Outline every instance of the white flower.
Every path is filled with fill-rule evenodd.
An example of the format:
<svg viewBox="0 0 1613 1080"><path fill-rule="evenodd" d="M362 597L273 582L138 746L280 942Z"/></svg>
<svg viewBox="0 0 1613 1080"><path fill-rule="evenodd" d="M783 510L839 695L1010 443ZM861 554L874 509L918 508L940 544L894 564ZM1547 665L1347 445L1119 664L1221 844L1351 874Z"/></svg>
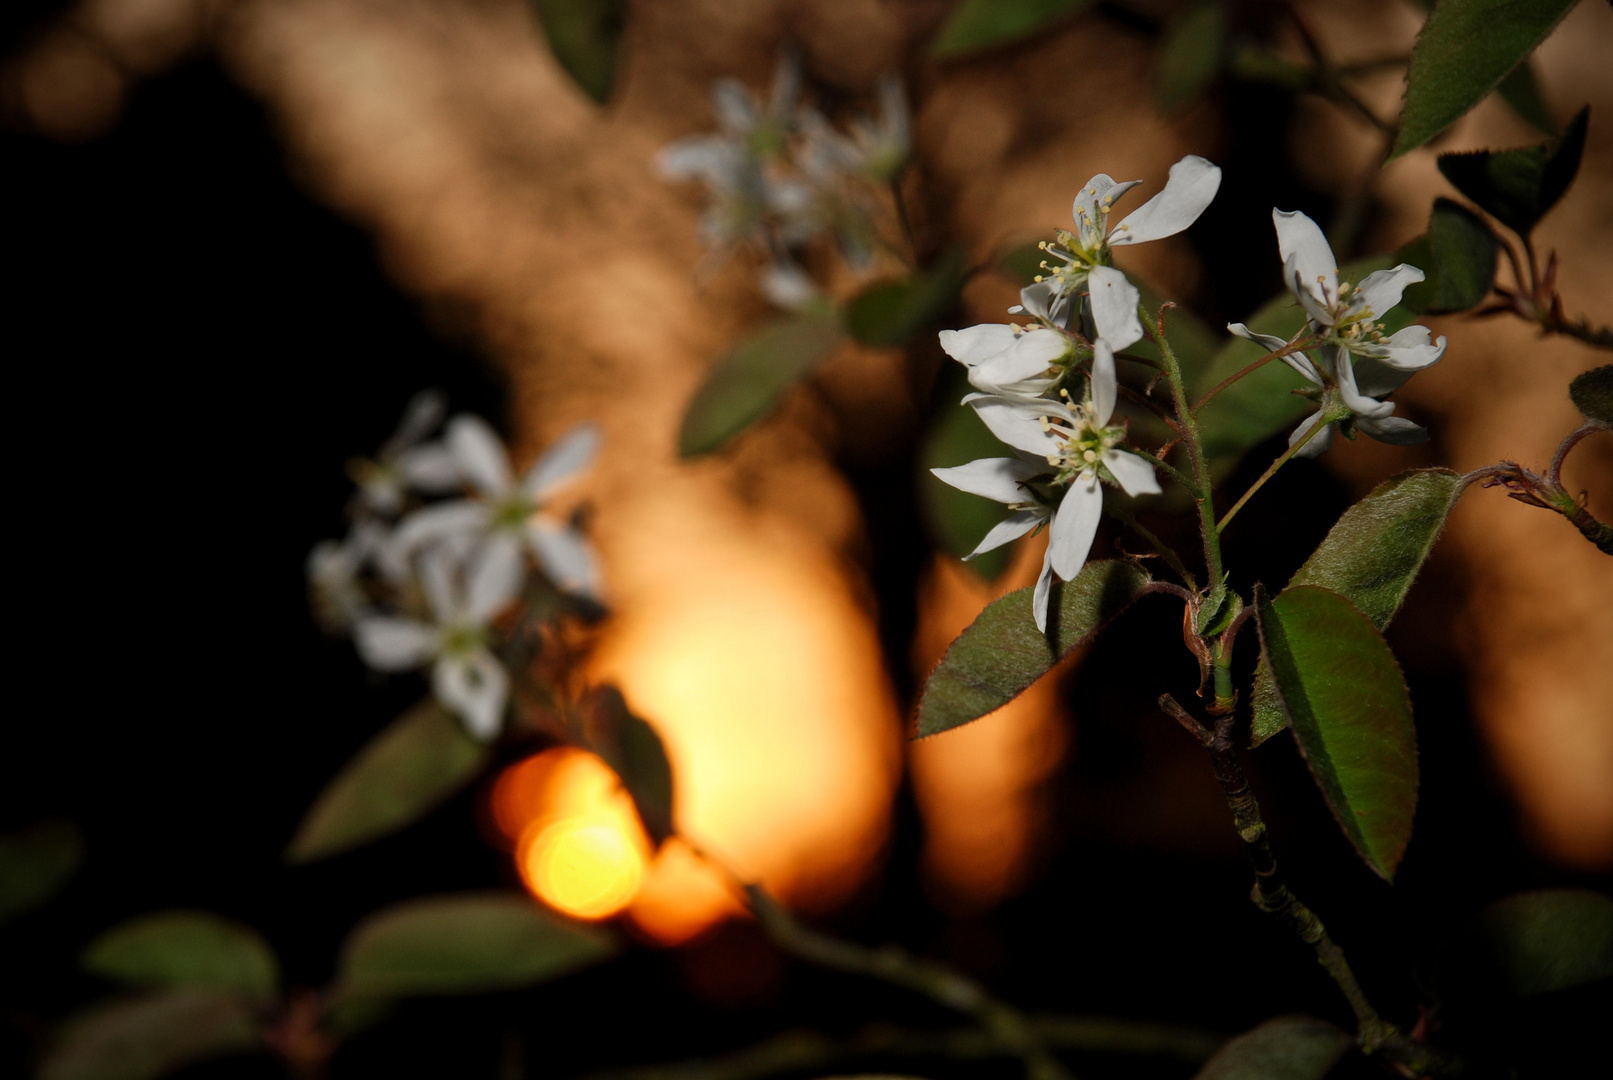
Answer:
<svg viewBox="0 0 1613 1080"><path fill-rule="evenodd" d="M770 302L781 308L792 311L799 311L812 305L820 299L822 295L816 283L799 265L787 258L782 258L770 264L759 278L760 289Z"/></svg>
<svg viewBox="0 0 1613 1080"><path fill-rule="evenodd" d="M858 117L850 122L849 137L837 133L824 117L814 110L803 110L799 123L806 142L800 156L802 169L823 181L832 180L837 173L857 174L882 183L895 179L904 167L911 148L911 120L900 76L892 72L881 76L876 90L879 106L878 115Z"/></svg>
<svg viewBox="0 0 1613 1080"><path fill-rule="evenodd" d="M416 394L408 404L399 426L373 459L354 459L348 468L358 488L358 501L362 511L391 516L401 511L407 493L412 490L425 494L440 494L453 490L462 480L452 456L440 443L419 445L442 420L447 403L438 391L428 390Z"/></svg>
<svg viewBox="0 0 1613 1080"><path fill-rule="evenodd" d="M368 611L369 599L359 580L368 562L381 551L386 539L385 528L372 518L357 522L342 541L324 540L310 551L305 568L316 616L326 629L335 632L348 630Z"/></svg>
<svg viewBox="0 0 1613 1080"><path fill-rule="evenodd" d="M1057 384L1063 373L1062 369L1073 356L1071 342L1061 330L1035 328L1027 329L1009 324L982 324L965 329L940 331L942 349L966 368L970 384L978 391L1001 396L1037 397Z"/></svg>
<svg viewBox="0 0 1613 1080"><path fill-rule="evenodd" d="M423 508L403 520L389 543L386 558L395 564L406 561L424 547L454 538L476 542L483 551L481 557L513 569L504 578L514 582L512 596L520 589L524 573L523 548L530 550L548 579L560 590L597 599L600 582L595 559L585 539L572 526L554 521L540 513L547 497L587 467L597 452L600 435L596 425L582 423L564 435L533 463L518 483L513 477L504 445L488 425L476 416L462 415L451 420L444 438L463 472L483 498L448 501Z"/></svg>
<svg viewBox="0 0 1613 1080"><path fill-rule="evenodd" d="M492 637L488 624L493 616L506 607L520 585L508 563L495 558L474 557L462 568L455 566L447 548L437 548L420 557L419 567L433 623L392 616L367 616L355 624L355 643L364 662L377 670L391 672L411 670L432 662L432 689L439 700L460 715L470 733L483 741L493 738L499 731L509 691L509 676L488 648Z"/></svg>

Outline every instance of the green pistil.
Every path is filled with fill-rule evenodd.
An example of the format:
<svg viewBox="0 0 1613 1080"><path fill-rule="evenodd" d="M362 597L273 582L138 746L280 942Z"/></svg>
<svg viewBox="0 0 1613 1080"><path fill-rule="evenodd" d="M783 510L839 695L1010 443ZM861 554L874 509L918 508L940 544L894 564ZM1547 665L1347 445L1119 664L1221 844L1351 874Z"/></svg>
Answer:
<svg viewBox="0 0 1613 1080"><path fill-rule="evenodd" d="M523 528L536 509L535 505L523 496L515 496L497 505L492 516L492 524L494 528Z"/></svg>
<svg viewBox="0 0 1613 1080"><path fill-rule="evenodd" d="M453 655L462 655L484 647L489 643L489 636L486 630L480 627L460 625L447 628L443 632L441 649L444 654Z"/></svg>

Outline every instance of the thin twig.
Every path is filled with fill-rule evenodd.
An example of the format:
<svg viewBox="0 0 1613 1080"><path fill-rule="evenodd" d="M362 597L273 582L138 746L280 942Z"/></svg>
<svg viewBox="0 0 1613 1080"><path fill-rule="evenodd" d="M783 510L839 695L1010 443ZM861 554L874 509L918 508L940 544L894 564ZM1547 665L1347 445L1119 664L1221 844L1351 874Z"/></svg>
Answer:
<svg viewBox="0 0 1613 1080"><path fill-rule="evenodd" d="M1256 492L1289 460L1329 425L1325 419L1319 419L1299 442L1289 447L1280 457L1276 459L1227 512L1216 525L1217 532L1224 530L1227 525Z"/></svg>

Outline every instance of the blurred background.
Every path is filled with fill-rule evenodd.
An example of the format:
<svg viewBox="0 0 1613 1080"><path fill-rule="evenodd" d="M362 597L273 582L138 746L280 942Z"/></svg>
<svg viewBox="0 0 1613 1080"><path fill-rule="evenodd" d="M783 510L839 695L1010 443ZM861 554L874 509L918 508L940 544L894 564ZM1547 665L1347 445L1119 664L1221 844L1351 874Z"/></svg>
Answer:
<svg viewBox="0 0 1613 1080"><path fill-rule="evenodd" d="M456 888L523 885L497 822L495 774L410 830L341 858L288 870L279 856L311 799L360 745L422 693L418 681L377 679L309 617L302 566L312 544L341 530L345 461L380 444L414 391L432 385L504 430L521 464L580 419L604 425L602 460L575 492L603 558L611 611L589 673L616 682L665 738L679 782L679 820L826 928L949 960L1032 1009L1162 1018L1231 1033L1278 1011L1347 1017L1322 971L1247 903L1248 867L1200 753L1151 703L1195 682L1185 653L1162 667L1151 656L1180 636L1174 604L1148 600L1066 668L991 720L915 745L903 738L916 687L952 638L992 597L1033 580L1041 553L1029 545L990 583L937 550L921 518L915 441L935 409L940 355L849 346L775 417L720 454L686 463L675 452L681 411L713 357L766 312L743 260L703 270L696 194L656 175L659 147L713 126L709 87L722 75L765 89L782 48L794 48L817 101L866 101L882 72L901 72L914 109L914 194L923 229L980 257L1066 225L1074 187L1099 170L1156 187L1183 153L1203 153L1226 170L1221 195L1195 229L1122 262L1215 325L1244 317L1281 288L1267 217L1273 204L1323 218L1359 200L1359 254L1394 250L1419 232L1442 183L1427 150L1397 161L1365 190L1375 133L1332 102L1232 80L1167 113L1153 92L1160 32L1184 5L1102 2L1025 43L942 64L926 58L945 0L695 1L631 4L616 85L604 108L577 91L521 0L89 0L8 5L0 20L0 106L14 422L10 429L22 652L0 760L0 829L61 817L82 833L85 864L57 901L0 933L0 1069L22 1069L37 1034L105 989L75 966L84 941L120 919L162 907L207 907L261 928L280 952L292 985L322 984L346 929L381 901ZM1416 835L1394 890L1361 871L1286 739L1251 757L1283 862L1388 1007L1409 1014L1417 995L1403 960L1479 905L1521 887L1607 884L1613 852L1613 570L1556 517L1472 492L1389 633L1416 702L1423 777ZM730 1050L789 1027L846 1032L872 1021L925 1023L927 1008L897 992L786 963L691 858L673 849L651 865L622 922L646 946L607 966L533 992L411 1005L337 1054L337 1075L410 1066L474 1075L580 1074ZM1283 582L1347 504L1404 467L1545 461L1576 420L1562 387L1606 355L1509 320L1432 319L1451 352L1398 398L1434 441L1407 449L1360 441L1285 471L1228 532L1229 562ZM1582 3L1536 54L1543 97L1560 124L1588 102L1592 119L1580 179L1542 227L1569 311L1613 322L1613 9ZM1423 9L1393 0L1297 5L1340 62L1408 51ZM1523 145L1541 136L1492 99L1444 135L1437 149ZM1613 514L1613 444L1587 441L1564 475L1605 521ZM1017 284L986 274L969 285L954 326L999 319ZM1279 53L1300 48L1276 4L1246 4L1239 23ZM1361 89L1382 116L1396 111L1401 75L1391 70ZM231 1058L185 1075L275 1075L273 1061ZM1558 1002L1549 1023L1583 1032L1592 1002ZM1261 449L1230 484L1247 484L1272 456ZM1542 1053L1583 1052L1583 1033Z"/></svg>

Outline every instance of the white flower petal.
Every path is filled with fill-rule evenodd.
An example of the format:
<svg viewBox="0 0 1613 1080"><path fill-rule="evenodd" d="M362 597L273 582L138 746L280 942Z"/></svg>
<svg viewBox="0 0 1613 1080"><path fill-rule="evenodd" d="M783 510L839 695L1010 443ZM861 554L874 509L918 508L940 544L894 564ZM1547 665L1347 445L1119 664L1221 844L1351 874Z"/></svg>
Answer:
<svg viewBox="0 0 1613 1080"><path fill-rule="evenodd" d="M444 494L456 490L465 480L455 455L441 441L408 448L397 456L397 469L409 487L424 494Z"/></svg>
<svg viewBox="0 0 1613 1080"><path fill-rule="evenodd" d="M460 616L462 605L456 582L465 552L452 543L439 545L426 552L420 559L418 565L420 579L429 605L438 624L445 624Z"/></svg>
<svg viewBox="0 0 1613 1080"><path fill-rule="evenodd" d="M574 529L556 524L540 517L533 517L526 526L528 540L544 574L557 588L572 594L594 598L598 598L600 577L595 556L587 541Z"/></svg>
<svg viewBox="0 0 1613 1080"><path fill-rule="evenodd" d="M1156 240L1179 233L1195 222L1216 196L1221 180L1221 169L1198 155L1189 155L1172 165L1165 188L1123 220L1109 235L1110 246L1120 246Z"/></svg>
<svg viewBox="0 0 1613 1080"><path fill-rule="evenodd" d="M752 95L743 85L733 78L726 77L717 80L713 88L713 105L719 124L730 133L740 135L750 132L759 123L759 115Z"/></svg>
<svg viewBox="0 0 1613 1080"><path fill-rule="evenodd" d="M446 398L440 391L430 389L417 392L407 404L398 428L381 450L382 459L394 457L407 448L421 441L442 421L446 411Z"/></svg>
<svg viewBox="0 0 1613 1080"><path fill-rule="evenodd" d="M1297 458L1315 458L1324 453L1330 446L1338 425L1329 423L1325 429L1313 438L1295 454ZM1312 415L1291 433L1288 444L1291 448L1304 439L1309 432L1323 418L1323 413L1319 411Z"/></svg>
<svg viewBox="0 0 1613 1080"><path fill-rule="evenodd" d="M463 617L478 624L484 624L505 608L520 594L526 575L525 554L518 538L506 529L489 535L471 556L466 569L466 600Z"/></svg>
<svg viewBox="0 0 1613 1080"><path fill-rule="evenodd" d="M1103 463L1124 491L1133 497L1145 494L1160 494L1162 490L1157 480L1153 464L1133 453L1111 449L1102 454Z"/></svg>
<svg viewBox="0 0 1613 1080"><path fill-rule="evenodd" d="M475 537L486 531L490 522L490 509L485 503L468 500L453 500L425 507L405 517L389 539L380 554L381 567L390 575L406 574L409 560L420 550L440 544L454 538Z"/></svg>
<svg viewBox="0 0 1613 1080"><path fill-rule="evenodd" d="M942 330L939 335L940 344L945 353L968 368L1011 347L1019 338L1011 324L980 324L960 330Z"/></svg>
<svg viewBox="0 0 1613 1080"><path fill-rule="evenodd" d="M522 487L527 496L535 502L541 503L554 491L588 467L596 455L601 442L601 431L597 424L586 422L577 425L560 437L529 469L522 482Z"/></svg>
<svg viewBox="0 0 1613 1080"><path fill-rule="evenodd" d="M1416 372L1437 362L1446 352L1447 339L1443 336L1431 342L1431 333L1426 326L1414 325L1404 328L1382 342L1356 349L1355 376L1360 391L1369 396L1380 397L1400 387Z"/></svg>
<svg viewBox="0 0 1613 1080"><path fill-rule="evenodd" d="M1357 418L1356 425L1360 430L1376 440L1395 445L1410 445L1428 441L1429 437L1427 430L1414 422L1400 417L1388 416L1379 419Z"/></svg>
<svg viewBox="0 0 1613 1080"><path fill-rule="evenodd" d="M1011 504L1029 501L1031 497L1022 486L1022 482L1038 476L1048 476L1049 470L1043 465L1012 458L979 459L957 467L930 469L931 473L943 482L960 490L1006 504Z"/></svg>
<svg viewBox="0 0 1613 1080"><path fill-rule="evenodd" d="M1107 340L1101 337L1094 344L1094 352L1091 375L1092 404L1098 424L1106 425L1112 414L1117 398L1118 388L1114 352Z"/></svg>
<svg viewBox="0 0 1613 1080"><path fill-rule="evenodd" d="M1066 408L1056 402L1019 399L993 395L973 394L964 398L964 403L971 405L986 425L999 440L1011 447L1042 458L1058 452L1060 442L1051 434L1042 428L1041 417L1063 418L1066 423L1073 423Z"/></svg>
<svg viewBox="0 0 1613 1080"><path fill-rule="evenodd" d="M1109 341L1114 350L1124 350L1142 338L1143 330L1137 314L1140 298L1138 290L1128 281L1123 273L1111 267L1097 267L1092 270L1088 280L1094 323L1099 336Z"/></svg>
<svg viewBox="0 0 1613 1080"><path fill-rule="evenodd" d="M984 392L1017 395L1036 396L1052 384L1056 377L1048 372L1052 364L1069 353L1071 344L1063 334L1053 330L1037 330L1023 334L1006 350L984 359L970 369L968 378L971 384Z"/></svg>
<svg viewBox="0 0 1613 1080"><path fill-rule="evenodd" d="M1243 323L1227 323L1227 330L1234 335L1256 343L1265 348L1267 352L1273 352L1286 346L1288 342L1279 336L1254 332Z"/></svg>
<svg viewBox="0 0 1613 1080"><path fill-rule="evenodd" d="M1057 283L1049 279L1023 288L1020 294L1022 310L1040 320L1067 329L1071 303L1069 297L1060 295ZM1011 307L1010 313L1015 313Z"/></svg>
<svg viewBox="0 0 1613 1080"><path fill-rule="evenodd" d="M488 497L497 498L509 492L513 485L507 454L502 442L490 426L478 416L461 414L454 417L447 426L445 442L458 461L465 476Z"/></svg>
<svg viewBox="0 0 1613 1080"><path fill-rule="evenodd" d="M1072 213L1082 243L1091 250L1102 244L1108 215L1114 203L1140 181L1115 182L1109 175L1100 173L1090 179L1081 189L1073 202Z"/></svg>
<svg viewBox="0 0 1613 1080"><path fill-rule="evenodd" d="M1278 238L1280 255L1293 290L1295 276L1300 284L1296 292L1303 301L1306 293L1326 309L1338 299L1337 265L1330 247L1321 229L1303 212L1286 212L1273 209L1273 219Z"/></svg>
<svg viewBox="0 0 1613 1080"><path fill-rule="evenodd" d="M980 555L995 549L1016 539L1032 530L1039 523L1049 517L1045 511L1035 510L1025 510L1015 512L992 527L971 553L964 557L965 561L971 560Z"/></svg>
<svg viewBox="0 0 1613 1080"><path fill-rule="evenodd" d="M1315 279L1307 283L1297 257L1292 255L1285 264L1284 273L1285 286L1301 303L1311 321L1321 327L1332 327L1335 321L1335 313L1329 304L1322 296L1322 287Z"/></svg>
<svg viewBox="0 0 1613 1080"><path fill-rule="evenodd" d="M1335 380L1343 402L1357 418L1378 419L1389 416L1394 410L1394 404L1378 401L1359 392L1354 378L1353 359L1347 351L1340 350L1335 367Z"/></svg>
<svg viewBox="0 0 1613 1080"><path fill-rule="evenodd" d="M382 671L405 671L421 666L437 653L439 634L435 628L413 620L393 617L372 616L358 620L354 628L355 643L362 659L369 667Z"/></svg>
<svg viewBox="0 0 1613 1080"><path fill-rule="evenodd" d="M1095 475L1088 478L1082 475L1073 481L1054 517L1050 532L1049 549L1053 570L1065 581L1071 580L1078 574L1087 558L1101 518L1103 502L1100 483Z"/></svg>
<svg viewBox="0 0 1613 1080"><path fill-rule="evenodd" d="M1426 280L1423 271L1408 264L1400 264L1392 268L1374 272L1361 281L1355 295L1375 319L1381 318L1386 312L1400 303L1404 289L1409 285Z"/></svg>
<svg viewBox="0 0 1613 1080"><path fill-rule="evenodd" d="M1038 631L1046 633L1047 617L1052 579L1051 548L1045 553L1041 570L1033 594L1033 617Z"/></svg>
<svg viewBox="0 0 1613 1080"><path fill-rule="evenodd" d="M460 716L470 734L484 742L498 735L509 691L509 677L495 658L485 650L477 649L466 654L440 657L433 670L433 689L437 698Z"/></svg>

